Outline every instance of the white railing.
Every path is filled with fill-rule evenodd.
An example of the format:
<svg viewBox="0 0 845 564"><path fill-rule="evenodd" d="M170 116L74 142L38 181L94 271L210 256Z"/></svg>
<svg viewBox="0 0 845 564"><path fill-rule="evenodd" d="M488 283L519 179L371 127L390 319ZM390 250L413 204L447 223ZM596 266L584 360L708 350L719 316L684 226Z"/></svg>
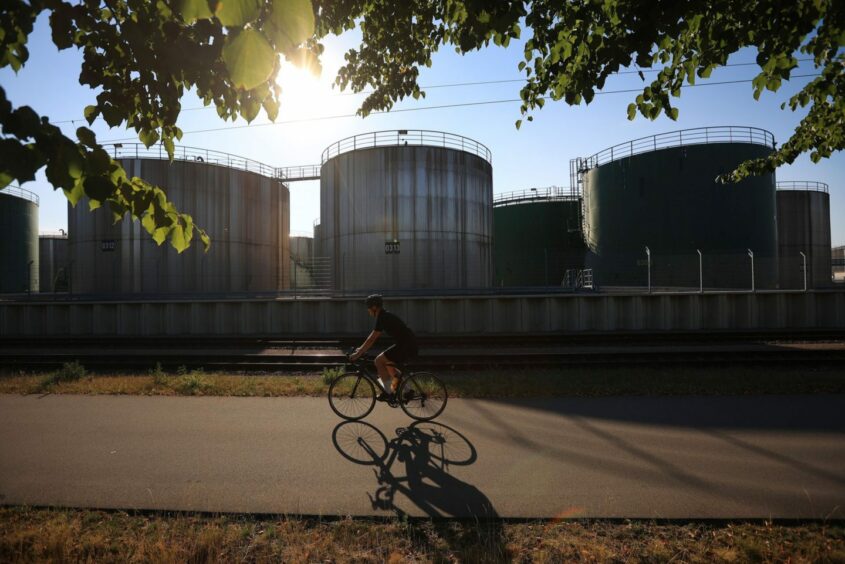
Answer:
<svg viewBox="0 0 845 564"><path fill-rule="evenodd" d="M778 181L776 185L778 191L812 191L825 193L829 193L829 187L826 183L814 181Z"/></svg>
<svg viewBox="0 0 845 564"><path fill-rule="evenodd" d="M550 187L532 188L504 193L494 195L493 205L497 207L533 201L554 201L558 200L567 201L573 201L578 199L580 195L577 191L569 187L549 186Z"/></svg>
<svg viewBox="0 0 845 564"><path fill-rule="evenodd" d="M36 205L40 205L40 200L38 195L28 190L19 187L19 186L10 185L0 190L0 194L6 194L22 198L23 199L34 202Z"/></svg>
<svg viewBox="0 0 845 564"><path fill-rule="evenodd" d="M321 165L309 165L280 167L275 169L275 176L284 182L288 182L308 180L315 180L320 178Z"/></svg>
<svg viewBox="0 0 845 564"><path fill-rule="evenodd" d="M689 129L664 133L633 140L610 147L589 157L576 159L578 163L578 169L582 171L591 169L597 166L635 155L662 149L685 146L718 143L747 143L761 145L774 148L775 144L774 136L771 132L759 128L743 126L717 126Z"/></svg>
<svg viewBox="0 0 845 564"><path fill-rule="evenodd" d="M250 159L218 151L182 146L176 146L174 152L173 161L188 161L211 164L255 173L272 178L276 178L276 168ZM103 147L110 151L114 159L150 159L165 160L170 159L164 147L160 144L147 147L140 143L114 143Z"/></svg>
<svg viewBox="0 0 845 564"><path fill-rule="evenodd" d="M363 149L392 146L403 146L407 145L441 147L460 150L476 155L492 163L492 155L490 150L484 145L474 140L459 135L443 132L423 130L390 130L361 134L346 138L332 144L323 151L321 163L325 163L328 160L343 153Z"/></svg>

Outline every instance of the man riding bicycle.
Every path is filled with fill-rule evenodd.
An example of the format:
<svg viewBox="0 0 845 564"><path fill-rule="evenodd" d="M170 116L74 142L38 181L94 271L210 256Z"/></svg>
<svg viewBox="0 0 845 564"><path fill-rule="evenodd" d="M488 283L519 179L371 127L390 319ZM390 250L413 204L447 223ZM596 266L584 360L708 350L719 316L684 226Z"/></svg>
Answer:
<svg viewBox="0 0 845 564"><path fill-rule="evenodd" d="M376 357L375 364L379 377L379 381L384 389L377 399L384 401L391 398L396 393L399 382L398 371L395 363L404 363L417 355L418 349L415 335L399 317L383 308L383 299L381 295L373 294L366 298L365 303L369 314L376 319L373 330L363 344L350 356L350 360L354 362L370 349L384 331L395 340L395 344L390 347ZM388 378L392 379L389 393L384 383Z"/></svg>

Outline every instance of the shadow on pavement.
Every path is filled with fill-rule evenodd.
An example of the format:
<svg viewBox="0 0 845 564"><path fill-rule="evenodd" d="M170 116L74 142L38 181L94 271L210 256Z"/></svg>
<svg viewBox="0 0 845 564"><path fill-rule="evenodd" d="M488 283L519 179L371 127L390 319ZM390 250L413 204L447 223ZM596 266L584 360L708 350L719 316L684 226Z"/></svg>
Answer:
<svg viewBox="0 0 845 564"><path fill-rule="evenodd" d="M477 460L477 452L471 442L454 428L434 422L415 423L406 428L398 428L390 441L380 430L369 423L355 421L339 423L332 433L333 445L342 456L353 463L373 466L377 486L374 492L368 493L373 509L393 512L401 518L409 514L401 506L403 497L426 515L433 518L447 517L492 520L499 517L489 499L476 487L459 479L449 472L451 466L469 466ZM401 464L399 469L395 468L397 462ZM396 495L401 494L398 504Z"/></svg>
<svg viewBox="0 0 845 564"><path fill-rule="evenodd" d="M821 395L773 396L629 396L594 398L547 398L527 400L492 399L488 402L509 406L540 410L565 416L579 416L594 419L602 419L642 424L705 429L741 429L815 431L845 433L845 395Z"/></svg>

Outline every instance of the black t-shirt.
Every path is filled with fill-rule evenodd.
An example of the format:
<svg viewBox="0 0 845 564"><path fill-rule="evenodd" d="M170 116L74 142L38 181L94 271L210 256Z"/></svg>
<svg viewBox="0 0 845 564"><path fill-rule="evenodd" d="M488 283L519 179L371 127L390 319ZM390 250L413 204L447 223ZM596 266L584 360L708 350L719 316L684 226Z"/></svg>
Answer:
<svg viewBox="0 0 845 564"><path fill-rule="evenodd" d="M374 331L385 332L395 339L397 345L411 344L415 343L415 335L405 324L399 317L383 309L379 313L375 322Z"/></svg>

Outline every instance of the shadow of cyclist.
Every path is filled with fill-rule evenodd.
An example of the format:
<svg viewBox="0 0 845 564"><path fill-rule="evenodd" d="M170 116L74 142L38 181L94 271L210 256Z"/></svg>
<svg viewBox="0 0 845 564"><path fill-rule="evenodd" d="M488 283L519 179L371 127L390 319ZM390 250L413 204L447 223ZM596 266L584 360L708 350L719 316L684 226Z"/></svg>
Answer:
<svg viewBox="0 0 845 564"><path fill-rule="evenodd" d="M484 520L498 519L498 515L489 499L476 487L459 479L449 472L449 467L472 465L477 458L475 447L459 432L453 428L435 422L417 422L406 428L397 428L395 437L389 440L375 427L363 421L340 423L333 432L333 444L342 456L357 464L374 465L378 486L373 494L368 493L373 509L391 511L400 517L408 514L396 502L396 495L400 494L426 515L433 518L451 517ZM403 465L404 474L393 467L397 461Z"/></svg>

